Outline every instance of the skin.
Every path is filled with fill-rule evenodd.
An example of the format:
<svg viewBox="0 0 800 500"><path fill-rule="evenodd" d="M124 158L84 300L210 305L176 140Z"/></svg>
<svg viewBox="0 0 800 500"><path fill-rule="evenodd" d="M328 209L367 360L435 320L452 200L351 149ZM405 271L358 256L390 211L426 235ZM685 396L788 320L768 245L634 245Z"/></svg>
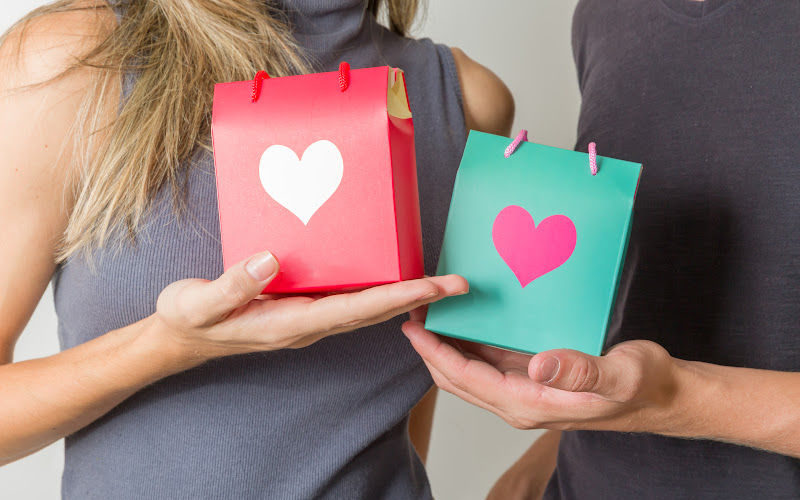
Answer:
<svg viewBox="0 0 800 500"><path fill-rule="evenodd" d="M800 373L762 370L722 366L673 358L659 344L642 340L622 342L600 357L565 349L542 352L533 356L442 337L426 330L420 321L408 321L403 326L404 332L423 359L439 387L498 415L511 425L520 429L589 430L653 433L676 437L718 440L796 457L800 454ZM554 440L550 446L540 446L542 454L553 454ZM515 473L508 473L506 486L512 489Z"/></svg>
<svg viewBox="0 0 800 500"><path fill-rule="evenodd" d="M489 69L468 57L460 48L451 48L460 82L465 118L465 124L467 128L506 136L510 133L514 117L515 107L513 96L502 80ZM424 462L427 456L436 400L436 388L432 388L411 412L409 429L412 441ZM424 320L424 310L413 312L412 318Z"/></svg>
<svg viewBox="0 0 800 500"><path fill-rule="evenodd" d="M279 270L279 263L267 250L234 266L214 281L191 279L174 282L160 293L154 314L126 327L109 332L79 346L45 358L12 363L14 347L55 270L54 256L74 203L69 193L79 173L69 170L70 127L90 77L86 69L75 70L54 81L20 91L20 87L49 80L114 27L115 19L111 12L76 11L38 19L30 25L23 40L19 32L11 33L0 49L0 146L5 160L0 167L0 217L5 235L0 244L0 383L0 465L22 458L87 425L145 386L218 357L260 351L302 348L323 338L381 322L443 298L468 292L468 283L459 276L433 277L380 286L359 292L320 297L280 297L259 295ZM457 58L465 99L465 120L480 129L497 129L512 118L487 111L485 105L474 101L475 84L492 80L497 94L510 101L508 90L488 71L459 52ZM416 445L425 456L435 395L425 398L415 412ZM104 104L109 121L114 115L120 93L117 87ZM498 109L513 110L512 102L497 102Z"/></svg>
<svg viewBox="0 0 800 500"><path fill-rule="evenodd" d="M557 454L561 431L547 431L499 478L487 496L487 500L539 499L543 497L546 486L556 466Z"/></svg>
<svg viewBox="0 0 800 500"><path fill-rule="evenodd" d="M434 385L415 406L410 413L409 422L409 435L412 443L423 464L427 462L434 415L438 392L437 388Z"/></svg>

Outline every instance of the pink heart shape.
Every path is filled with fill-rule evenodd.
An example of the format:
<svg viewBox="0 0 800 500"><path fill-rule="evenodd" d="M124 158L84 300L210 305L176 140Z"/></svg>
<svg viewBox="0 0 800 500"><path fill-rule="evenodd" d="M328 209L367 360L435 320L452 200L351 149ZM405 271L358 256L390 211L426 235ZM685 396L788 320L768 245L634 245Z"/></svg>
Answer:
<svg viewBox="0 0 800 500"><path fill-rule="evenodd" d="M564 264L573 253L577 240L577 234L575 226L571 219L564 215L553 215L546 218L537 227L531 214L520 206L512 205L504 208L497 216L493 224L492 235L495 247L501 257L513 272L523 288L539 277L552 271Z"/></svg>

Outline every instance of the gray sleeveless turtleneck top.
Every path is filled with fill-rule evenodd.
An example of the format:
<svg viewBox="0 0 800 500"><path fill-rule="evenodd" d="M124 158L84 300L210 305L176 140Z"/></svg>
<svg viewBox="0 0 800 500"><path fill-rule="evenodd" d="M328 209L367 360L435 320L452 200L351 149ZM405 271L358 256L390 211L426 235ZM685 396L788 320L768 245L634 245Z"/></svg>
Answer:
<svg viewBox="0 0 800 500"><path fill-rule="evenodd" d="M426 369L400 331L400 318L377 326L323 340L307 348L224 358L163 380L144 389L89 426L67 438L62 490L64 499L304 499L321 497L338 499L427 498L431 495L424 468L408 440L407 413L432 384ZM406 40L381 27L366 12L363 0L283 0L298 39L320 71L333 71L342 59L356 68L391 64L404 70L415 124L426 271L432 275L440 245L454 177L465 140L465 127L458 80L450 50L429 40ZM135 244L127 244L121 252L97 250L93 269L81 258L72 258L57 270L53 283L61 346L64 350L153 314L158 294L170 282L191 277L213 279L222 274L222 264L212 155L203 153L188 173L187 216L174 216L170 188L159 193ZM129 92L134 78L125 81L123 96Z"/></svg>

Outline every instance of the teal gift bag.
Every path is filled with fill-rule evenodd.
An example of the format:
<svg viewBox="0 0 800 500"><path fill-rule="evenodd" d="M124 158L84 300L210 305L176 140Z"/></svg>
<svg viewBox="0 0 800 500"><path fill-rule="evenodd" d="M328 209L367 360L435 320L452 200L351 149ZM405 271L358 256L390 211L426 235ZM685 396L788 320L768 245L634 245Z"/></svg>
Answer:
<svg viewBox="0 0 800 500"><path fill-rule="evenodd" d="M444 335L523 352L534 353L557 348L570 348L597 355L601 352L627 247L635 195L641 171L640 164L602 157L525 142L522 133L510 146L507 138L471 130L456 179L437 274L460 274L470 282L470 293L436 302L429 307L425 328Z"/></svg>

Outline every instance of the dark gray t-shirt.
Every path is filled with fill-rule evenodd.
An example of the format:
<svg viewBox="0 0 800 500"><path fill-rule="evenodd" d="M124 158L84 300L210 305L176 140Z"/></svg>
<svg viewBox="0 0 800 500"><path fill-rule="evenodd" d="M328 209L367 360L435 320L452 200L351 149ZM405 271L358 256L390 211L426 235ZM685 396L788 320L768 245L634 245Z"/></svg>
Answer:
<svg viewBox="0 0 800 500"><path fill-rule="evenodd" d="M573 45L583 100L577 148L585 151L589 141L596 140L601 154L643 162L644 169L636 203L631 246L608 346L630 339L650 339L663 345L675 357L726 365L789 371L800 370L800 85L800 0L708 0L702 3L685 0L581 0L574 16ZM563 434L556 471L545 498L726 498L800 498L800 460L724 443L646 435L580 431Z"/></svg>

